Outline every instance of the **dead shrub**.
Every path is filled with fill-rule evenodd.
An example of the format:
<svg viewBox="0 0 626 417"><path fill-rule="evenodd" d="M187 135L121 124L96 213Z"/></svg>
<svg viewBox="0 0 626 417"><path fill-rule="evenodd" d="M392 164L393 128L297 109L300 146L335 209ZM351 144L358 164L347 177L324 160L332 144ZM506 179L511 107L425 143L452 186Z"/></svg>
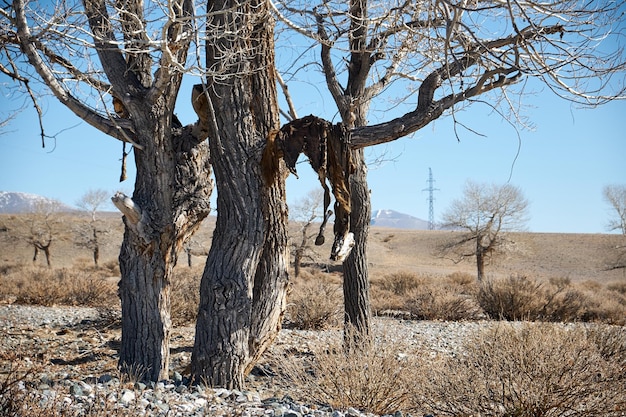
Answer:
<svg viewBox="0 0 626 417"><path fill-rule="evenodd" d="M2 298L9 299L13 302L20 304L31 304L47 306L58 305L65 305L106 306L117 302L116 288L114 284L106 281L96 272L83 271L78 269L53 269L38 267L25 267L19 272L0 278L2 290Z"/></svg>
<svg viewBox="0 0 626 417"><path fill-rule="evenodd" d="M403 271L386 275L376 283L384 290L389 291L397 295L404 295L409 291L418 287L423 282L417 274L410 272Z"/></svg>
<svg viewBox="0 0 626 417"><path fill-rule="evenodd" d="M342 299L340 295L340 287L336 284L322 280L312 279L300 279L291 285L288 300L286 315L286 322L296 328L306 330L318 330L331 327L336 326L340 323L340 307L342 304Z"/></svg>
<svg viewBox="0 0 626 417"><path fill-rule="evenodd" d="M518 324L504 324L467 340L464 346L465 355L441 359L421 381L418 396L427 410L443 416L517 416L521 417L568 416L622 416L626 405L626 377L624 377L623 354L613 354L611 349L602 348L605 328L598 328L596 335L589 333L578 327L549 324ZM622 331L605 336L609 346L624 346L626 334Z"/></svg>
<svg viewBox="0 0 626 417"><path fill-rule="evenodd" d="M626 281L621 281L617 282L612 282L608 284L607 284L606 288L611 291L614 291L618 293L626 296Z"/></svg>
<svg viewBox="0 0 626 417"><path fill-rule="evenodd" d="M473 298L467 296L451 290L445 286L439 286L431 285L425 285L413 291L407 298L405 304L405 309L410 312L413 318L421 320L443 320L447 321L470 320L474 320L482 318L484 314Z"/></svg>
<svg viewBox="0 0 626 417"><path fill-rule="evenodd" d="M23 415L24 411L24 405L29 402L29 395L22 387L26 381L32 378L42 370L31 367L25 367L22 361L16 352L0 352L0 364L2 364L2 368L0 372L0 415L8 417L18 417Z"/></svg>
<svg viewBox="0 0 626 417"><path fill-rule="evenodd" d="M463 287L475 287L476 283L476 279L475 276L464 272L457 271L450 274L446 277L449 282L456 285Z"/></svg>
<svg viewBox="0 0 626 417"><path fill-rule="evenodd" d="M404 348L401 344L387 342L383 336L372 343L364 343L351 349L344 349L341 340L336 340L328 346L314 348L311 357L302 358L276 358L281 376L290 385L297 387L292 393L301 401L313 401L319 404L329 405L334 408L343 409L350 407L380 415L389 414L409 408L412 399L415 369L412 362L407 360Z"/></svg>
<svg viewBox="0 0 626 417"><path fill-rule="evenodd" d="M171 283L171 295L170 299L172 323L176 326L180 326L192 323L195 323L199 304L199 296L200 279L203 271L199 269L180 268L182 269L175 269Z"/></svg>
<svg viewBox="0 0 626 417"><path fill-rule="evenodd" d="M568 279L553 279L548 282L540 282L521 276L512 276L507 279L487 281L481 285L477 295L478 302L487 315L494 319L566 322L581 321L591 322L596 321L612 324L624 324L626 320L626 297L616 292L605 290L598 284L590 285L588 281L577 285L572 285Z"/></svg>
<svg viewBox="0 0 626 417"><path fill-rule="evenodd" d="M513 320L532 319L536 318L538 311L542 305L537 296L542 290L542 284L522 276L512 276L507 279L501 280L489 280L482 283L477 296L479 304L488 316L494 319Z"/></svg>
<svg viewBox="0 0 626 417"><path fill-rule="evenodd" d="M414 319L429 320L472 320L484 318L484 314L477 304L473 295L476 291L475 278L469 282L463 274L454 274L448 277L420 275L409 272L401 272L388 275L374 282L372 286L372 306L375 313L381 315L409 317Z"/></svg>

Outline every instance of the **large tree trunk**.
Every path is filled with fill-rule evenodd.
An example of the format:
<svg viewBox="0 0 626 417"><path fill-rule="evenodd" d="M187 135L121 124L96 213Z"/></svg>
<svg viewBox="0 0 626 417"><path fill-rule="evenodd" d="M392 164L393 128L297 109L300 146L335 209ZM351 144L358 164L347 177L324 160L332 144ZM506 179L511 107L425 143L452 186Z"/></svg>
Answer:
<svg viewBox="0 0 626 417"><path fill-rule="evenodd" d="M244 3L228 0L209 1L209 9L225 11L214 15L208 24L213 25L216 38L207 43L207 68L220 68L221 76L208 79L209 107L217 110L211 116L214 122L210 127L209 137L218 192L216 229L201 283L200 302L192 360L192 373L195 381L228 388L241 388L244 384L244 377L262 351L278 332L283 311L287 276L287 214L284 191L284 177L278 176L271 185L265 183L260 167L261 154L270 132L279 126L274 74L273 23L265 2L261 0ZM245 58L228 63L222 58L230 53L234 55L245 54Z"/></svg>
<svg viewBox="0 0 626 417"><path fill-rule="evenodd" d="M208 163L208 145L204 143L198 144L188 131L167 128L169 121L164 115L165 120L152 124L146 121L141 132L153 132L150 138L141 138L146 145L144 150L135 150L137 174L132 203L127 196L116 195L114 201L124 214L126 228L119 258L121 274L119 288L122 310L122 336L119 363L122 370L152 381L167 378L169 362L169 339L171 330L170 309L170 282L172 270L176 263L177 255L185 240L192 235L209 212L209 196L211 191L210 170Z"/></svg>
<svg viewBox="0 0 626 417"><path fill-rule="evenodd" d="M367 183L367 168L362 150L353 151L353 160L356 166L356 171L350 176L351 204L352 209L351 216L351 230L354 234L355 244L350 254L346 259L343 266L344 276L343 287L346 330L356 332L352 335L363 342L370 334L371 309L369 295L369 278L367 260L367 242L371 218L370 195Z"/></svg>

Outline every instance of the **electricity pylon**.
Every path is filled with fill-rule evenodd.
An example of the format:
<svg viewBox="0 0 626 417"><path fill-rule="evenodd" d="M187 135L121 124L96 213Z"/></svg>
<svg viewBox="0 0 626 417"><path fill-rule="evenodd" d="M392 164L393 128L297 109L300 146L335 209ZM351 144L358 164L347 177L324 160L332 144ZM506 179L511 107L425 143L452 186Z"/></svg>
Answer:
<svg viewBox="0 0 626 417"><path fill-rule="evenodd" d="M428 199L429 203L429 225L428 230L435 230L434 209L434 191L441 191L435 187L434 189L434 184L435 180L433 178L432 170L429 166L429 177L427 181L429 187L422 190L423 191L429 191L429 197Z"/></svg>

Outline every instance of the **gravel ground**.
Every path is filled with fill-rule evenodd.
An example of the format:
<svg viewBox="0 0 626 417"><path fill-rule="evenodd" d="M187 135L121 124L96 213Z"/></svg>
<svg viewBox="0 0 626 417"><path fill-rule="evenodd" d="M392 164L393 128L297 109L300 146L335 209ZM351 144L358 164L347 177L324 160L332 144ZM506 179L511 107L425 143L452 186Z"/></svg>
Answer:
<svg viewBox="0 0 626 417"><path fill-rule="evenodd" d="M272 359L283 358L287 355L307 355L319 348L338 344L342 338L340 330L314 331L283 329L276 341L247 380L248 391L243 391L190 387L185 384L184 370L190 362L194 327L183 327L174 329L171 341L171 379L154 384L130 383L121 379L116 369L120 332L116 319L119 313L83 307L53 307L2 305L0 309L0 379L12 365L7 359L10 352L20 352L22 363L38 369L22 387L36 397L41 404L69 409L76 415L95 408L109 414L120 409L130 415L165 416L241 415L246 416L276 416L293 417L312 416L353 417L366 415L354 409L336 410L318 405L297 403L290 398L288 386L272 376ZM455 354L463 339L469 335L493 324L488 322L433 322L400 320L389 318L376 318L374 322L374 334L385 344L401 344L408 354L418 351L422 354Z"/></svg>

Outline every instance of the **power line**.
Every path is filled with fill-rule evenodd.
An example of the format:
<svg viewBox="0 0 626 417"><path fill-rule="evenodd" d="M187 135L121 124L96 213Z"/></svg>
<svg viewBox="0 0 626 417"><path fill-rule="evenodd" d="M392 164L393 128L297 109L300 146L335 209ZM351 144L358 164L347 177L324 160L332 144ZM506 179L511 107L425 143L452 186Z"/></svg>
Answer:
<svg viewBox="0 0 626 417"><path fill-rule="evenodd" d="M431 168L429 166L429 177L427 181L429 187L422 190L423 191L429 191L429 197L428 199L429 203L429 230L435 230L434 209L434 191L441 191L434 187L435 180L434 180Z"/></svg>

